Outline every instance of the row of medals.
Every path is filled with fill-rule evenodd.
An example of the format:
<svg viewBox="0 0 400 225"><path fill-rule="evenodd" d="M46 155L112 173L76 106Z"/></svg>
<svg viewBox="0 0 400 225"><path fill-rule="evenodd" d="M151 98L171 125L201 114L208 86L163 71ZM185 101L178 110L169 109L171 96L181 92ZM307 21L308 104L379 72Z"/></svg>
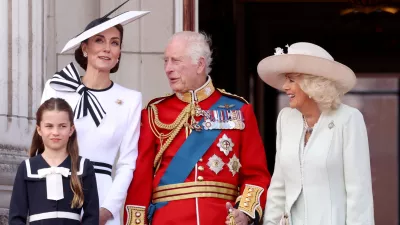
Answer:
<svg viewBox="0 0 400 225"><path fill-rule="evenodd" d="M196 106L195 111L195 115L198 116L202 116L204 117L204 121L200 126L199 122L195 121L192 126L197 131L201 131L204 127L204 130L225 129L237 129L242 130L246 127L243 121L239 119L229 120L220 121L216 121L216 119L211 117L212 110L202 110L200 107Z"/></svg>

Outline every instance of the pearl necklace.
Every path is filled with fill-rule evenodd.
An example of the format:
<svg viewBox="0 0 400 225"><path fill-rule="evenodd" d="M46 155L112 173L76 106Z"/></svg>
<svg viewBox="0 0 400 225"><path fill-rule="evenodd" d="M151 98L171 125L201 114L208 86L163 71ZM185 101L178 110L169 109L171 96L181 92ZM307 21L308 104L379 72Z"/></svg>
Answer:
<svg viewBox="0 0 400 225"><path fill-rule="evenodd" d="M306 132L311 134L313 130L313 127L309 127L309 126L304 116L303 117L304 124L303 122L304 126L304 127L306 131Z"/></svg>

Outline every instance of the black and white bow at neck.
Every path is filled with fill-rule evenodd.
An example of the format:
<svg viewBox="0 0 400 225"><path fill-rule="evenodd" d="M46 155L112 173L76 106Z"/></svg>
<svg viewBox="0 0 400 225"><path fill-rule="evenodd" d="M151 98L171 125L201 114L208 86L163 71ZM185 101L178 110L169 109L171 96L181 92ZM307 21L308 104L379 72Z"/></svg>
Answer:
<svg viewBox="0 0 400 225"><path fill-rule="evenodd" d="M82 82L78 71L72 62L60 71L55 74L50 81L50 86L57 91L68 92L77 92L80 96L79 100L76 105L74 111L74 119L79 119L84 117L90 114L97 127L99 126L106 113L105 111L96 97Z"/></svg>

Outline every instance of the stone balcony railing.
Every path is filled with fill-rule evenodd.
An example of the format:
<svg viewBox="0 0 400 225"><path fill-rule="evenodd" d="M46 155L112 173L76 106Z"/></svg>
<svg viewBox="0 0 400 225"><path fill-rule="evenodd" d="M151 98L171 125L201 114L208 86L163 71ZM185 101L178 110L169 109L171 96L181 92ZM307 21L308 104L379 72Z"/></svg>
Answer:
<svg viewBox="0 0 400 225"><path fill-rule="evenodd" d="M27 158L27 149L23 148L16 147L9 145L0 144L0 225L8 224L8 211L10 199L16 171L18 167L23 160Z"/></svg>

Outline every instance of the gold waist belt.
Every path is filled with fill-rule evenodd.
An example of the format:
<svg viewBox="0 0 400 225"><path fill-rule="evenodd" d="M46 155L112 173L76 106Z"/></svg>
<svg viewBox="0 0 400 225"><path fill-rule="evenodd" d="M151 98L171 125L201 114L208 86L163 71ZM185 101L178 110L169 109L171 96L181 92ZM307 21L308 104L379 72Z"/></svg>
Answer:
<svg viewBox="0 0 400 225"><path fill-rule="evenodd" d="M153 203L165 202L179 200L194 198L210 197L214 198L218 198L232 201L236 200L236 199L239 194L237 186L230 184L221 182L205 181L200 182L190 182L175 184L160 186L156 188L153 192Z"/></svg>

